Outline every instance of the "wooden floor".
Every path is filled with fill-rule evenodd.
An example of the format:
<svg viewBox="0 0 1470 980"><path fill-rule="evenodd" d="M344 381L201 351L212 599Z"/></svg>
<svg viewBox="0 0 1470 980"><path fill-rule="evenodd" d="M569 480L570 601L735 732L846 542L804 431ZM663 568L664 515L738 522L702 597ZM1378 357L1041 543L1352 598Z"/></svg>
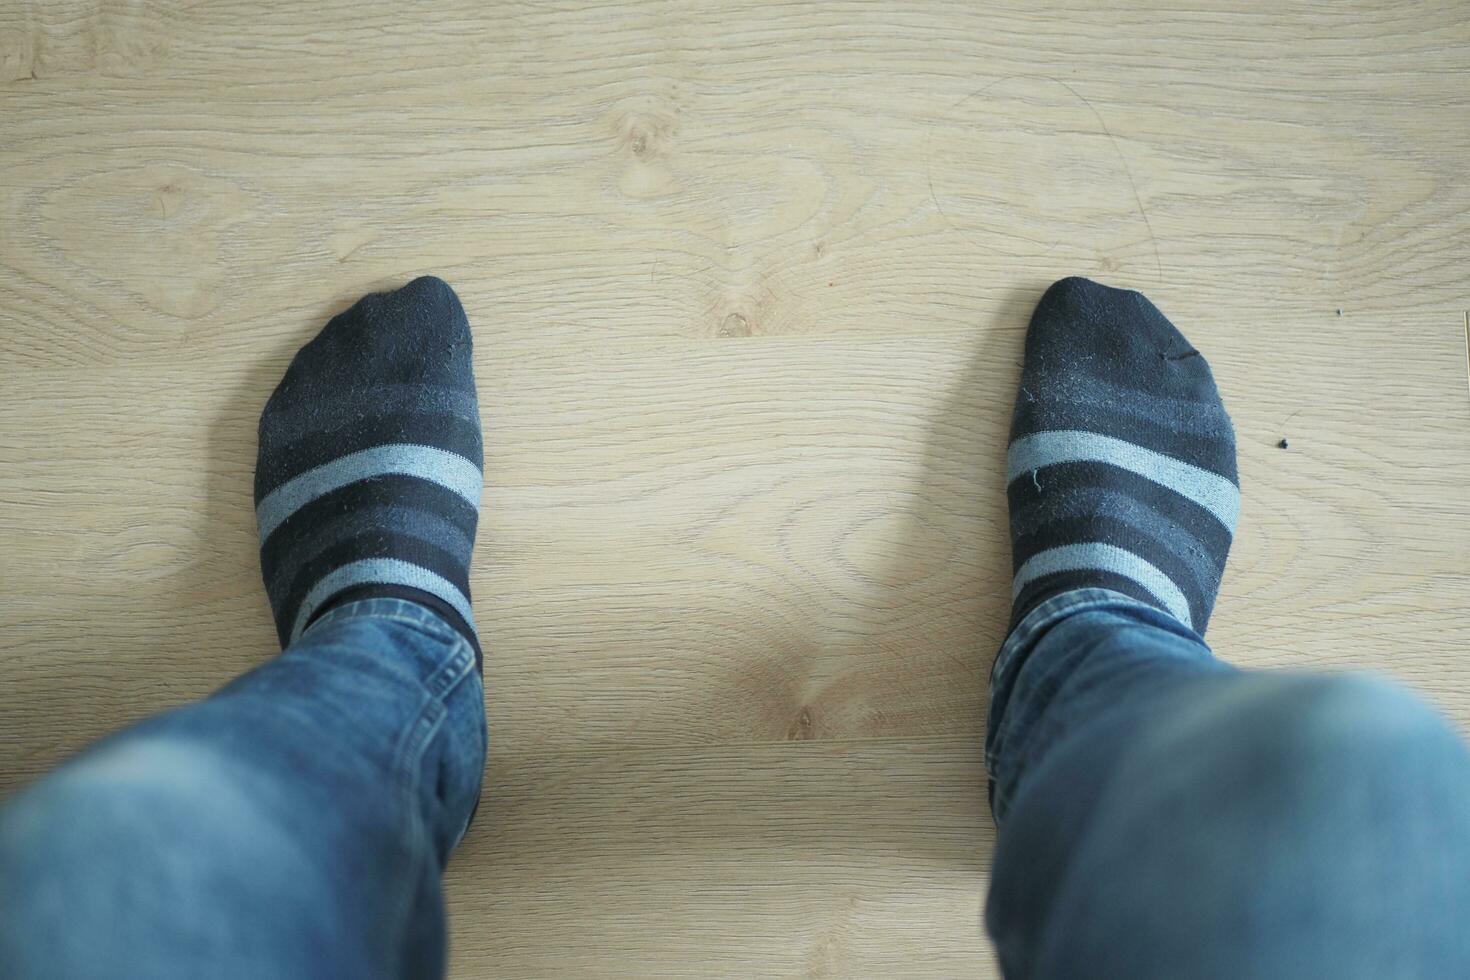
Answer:
<svg viewBox="0 0 1470 980"><path fill-rule="evenodd" d="M980 920L992 839L981 760L986 671L1005 625L1008 561L1001 461L1021 339L1030 308L1051 279L1074 272L1145 290L1210 357L1240 434L1243 523L1210 635L1222 656L1247 666L1376 667L1419 686L1470 731L1470 408L1464 343L1470 295L1470 13L1461 0L1228 4L1209 14L1159 0L1121 3L641 0L607 3L349 0L191 3L0 2L0 793L9 792L103 732L205 693L276 649L257 569L250 484L257 413L294 348L360 293L433 271L456 285L475 325L488 474L474 591L486 643L492 745L485 806L449 873L455 977L994 977Z"/></svg>

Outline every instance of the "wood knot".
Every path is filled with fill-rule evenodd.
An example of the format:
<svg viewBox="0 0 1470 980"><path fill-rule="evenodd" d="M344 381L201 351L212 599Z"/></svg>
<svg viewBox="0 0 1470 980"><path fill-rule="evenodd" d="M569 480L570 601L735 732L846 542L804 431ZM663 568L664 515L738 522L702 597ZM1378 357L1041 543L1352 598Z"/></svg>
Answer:
<svg viewBox="0 0 1470 980"><path fill-rule="evenodd" d="M717 331L717 336L722 338L747 337L751 335L751 328L746 318L738 312L732 312L726 316Z"/></svg>
<svg viewBox="0 0 1470 980"><path fill-rule="evenodd" d="M796 717L788 728L787 733L787 740L793 741L800 740L809 740L813 738L814 728L814 721L809 707L804 706L799 711Z"/></svg>

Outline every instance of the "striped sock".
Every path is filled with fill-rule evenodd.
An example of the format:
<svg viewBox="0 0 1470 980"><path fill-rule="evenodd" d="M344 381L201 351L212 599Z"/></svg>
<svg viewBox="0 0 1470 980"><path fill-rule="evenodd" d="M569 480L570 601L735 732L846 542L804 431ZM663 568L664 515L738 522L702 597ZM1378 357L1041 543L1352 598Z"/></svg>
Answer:
<svg viewBox="0 0 1470 980"><path fill-rule="evenodd" d="M1079 277L1054 283L1039 302L1027 334L1021 384L1013 417L1006 478L1013 548L1013 626L1045 598L1081 587L1105 587L1159 607L1201 634L1206 628L1236 525L1239 497L1234 434L1206 361L1147 299L1137 292L1109 288Z"/></svg>
<svg viewBox="0 0 1470 980"><path fill-rule="evenodd" d="M315 617L345 600L388 596L409 599L435 611L479 650L470 603L468 575L482 484L482 445L468 321L454 291L440 279L423 277L394 292L369 295L335 318L297 354L262 412L254 490L263 575L283 647L296 640Z"/></svg>

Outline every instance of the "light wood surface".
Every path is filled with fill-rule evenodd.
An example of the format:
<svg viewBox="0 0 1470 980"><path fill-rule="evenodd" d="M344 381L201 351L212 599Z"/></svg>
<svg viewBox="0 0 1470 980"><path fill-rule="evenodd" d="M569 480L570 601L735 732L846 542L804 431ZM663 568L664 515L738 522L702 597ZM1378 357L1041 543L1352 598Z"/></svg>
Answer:
<svg viewBox="0 0 1470 980"><path fill-rule="evenodd" d="M1156 0L1108 4L627 0L617 3L0 2L0 792L10 791L105 731L207 692L275 649L257 569L250 492L256 415L293 349L359 294L432 271L456 285L475 325L489 472L474 594L486 641L492 748L485 807L449 874L456 977L679 976L992 977L980 919L992 838L980 754L986 670L1005 624L1008 561L1001 459L1025 318L1047 282L1073 272L1145 290L1211 359L1240 434L1244 516L1210 638L1238 664L1380 668L1420 687L1470 730L1470 408L1463 343L1470 247L1470 16L1462 2L1227 3L1208 13Z"/></svg>

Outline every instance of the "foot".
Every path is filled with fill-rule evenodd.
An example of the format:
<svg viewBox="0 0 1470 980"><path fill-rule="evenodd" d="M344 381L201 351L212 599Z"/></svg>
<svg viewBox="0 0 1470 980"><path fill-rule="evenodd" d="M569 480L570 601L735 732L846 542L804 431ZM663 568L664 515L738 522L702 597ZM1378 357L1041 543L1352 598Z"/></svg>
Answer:
<svg viewBox="0 0 1470 980"><path fill-rule="evenodd" d="M1202 634L1214 602L1238 517L1239 497L1234 434L1206 361L1143 295L1073 277L1054 284L1041 299L1028 329L1022 378L1013 417L1007 477L1013 552L1013 626L1045 598L1082 587L1101 587L1123 593L1164 610Z"/></svg>
<svg viewBox="0 0 1470 980"><path fill-rule="evenodd" d="M334 319L298 353L261 414L255 492L263 573L282 646L294 641L314 619L334 605L361 598L398 596L434 609L479 651L470 602L468 575L482 484L482 443L467 318L453 290L440 279L424 276L395 291L368 295Z"/></svg>

